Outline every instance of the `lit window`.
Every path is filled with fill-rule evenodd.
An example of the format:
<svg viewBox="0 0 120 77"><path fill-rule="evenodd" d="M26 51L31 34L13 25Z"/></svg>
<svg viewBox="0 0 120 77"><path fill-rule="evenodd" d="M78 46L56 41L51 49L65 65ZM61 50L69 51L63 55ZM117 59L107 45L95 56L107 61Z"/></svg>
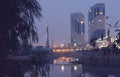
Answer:
<svg viewBox="0 0 120 77"><path fill-rule="evenodd" d="M90 21L93 23L94 21L95 20Z"/></svg>
<svg viewBox="0 0 120 77"><path fill-rule="evenodd" d="M101 18L100 20L99 18L99 22L102 22Z"/></svg>
<svg viewBox="0 0 120 77"><path fill-rule="evenodd" d="M77 46L76 42L75 44L74 42L74 46Z"/></svg>
<svg viewBox="0 0 120 77"><path fill-rule="evenodd" d="M104 12L100 12L98 13L102 15L103 13Z"/></svg>
<svg viewBox="0 0 120 77"><path fill-rule="evenodd" d="M83 35L83 33L80 34Z"/></svg>
<svg viewBox="0 0 120 77"><path fill-rule="evenodd" d="M89 12L92 12L92 10L89 10Z"/></svg>
<svg viewBox="0 0 120 77"><path fill-rule="evenodd" d="M82 24L85 22L81 21L81 25Z"/></svg>
<svg viewBox="0 0 120 77"><path fill-rule="evenodd" d="M98 13L99 12L96 12L96 16Z"/></svg>

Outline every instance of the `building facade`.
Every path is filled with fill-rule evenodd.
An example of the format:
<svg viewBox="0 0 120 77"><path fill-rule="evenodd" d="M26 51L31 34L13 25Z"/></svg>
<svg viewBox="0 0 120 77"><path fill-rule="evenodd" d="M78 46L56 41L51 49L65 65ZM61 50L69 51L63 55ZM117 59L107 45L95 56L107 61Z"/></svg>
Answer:
<svg viewBox="0 0 120 77"><path fill-rule="evenodd" d="M85 19L85 18L83 14L79 12L77 13L72 13L71 16L71 45L74 46L80 46L84 43L85 39L85 21L84 23Z"/></svg>
<svg viewBox="0 0 120 77"><path fill-rule="evenodd" d="M105 36L105 4L101 3L97 3L99 4L96 4L92 7L89 9L88 14L88 29L89 41L93 39L97 39L103 36Z"/></svg>

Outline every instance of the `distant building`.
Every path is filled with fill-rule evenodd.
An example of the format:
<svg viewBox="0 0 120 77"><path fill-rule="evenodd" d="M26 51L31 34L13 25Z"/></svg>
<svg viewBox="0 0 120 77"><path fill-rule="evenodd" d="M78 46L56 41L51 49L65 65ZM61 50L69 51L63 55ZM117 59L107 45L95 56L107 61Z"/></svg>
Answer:
<svg viewBox="0 0 120 77"><path fill-rule="evenodd" d="M96 4L92 7L89 9L88 14L88 27L89 29L88 28L89 41L92 39L96 39L100 38L100 37L105 35L105 4L101 3L97 3L99 4Z"/></svg>
<svg viewBox="0 0 120 77"><path fill-rule="evenodd" d="M84 23L85 19L85 18L83 14L79 12L77 13L72 13L71 16L71 45L74 46L81 46L85 41L85 21Z"/></svg>

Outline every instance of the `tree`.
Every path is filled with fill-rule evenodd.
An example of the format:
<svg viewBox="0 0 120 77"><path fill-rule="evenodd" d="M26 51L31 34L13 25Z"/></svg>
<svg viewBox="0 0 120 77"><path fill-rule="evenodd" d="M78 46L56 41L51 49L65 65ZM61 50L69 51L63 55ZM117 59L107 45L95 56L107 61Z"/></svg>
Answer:
<svg viewBox="0 0 120 77"><path fill-rule="evenodd" d="M5 52L14 51L18 49L19 49L19 48L22 43L29 44L30 40L32 40L34 42L38 42L38 37L36 29L35 24L34 25L36 17L39 18L41 17L41 10L42 10L39 4L36 0L1 0L0 3L0 53Z"/></svg>
<svg viewBox="0 0 120 77"><path fill-rule="evenodd" d="M117 36L118 36L117 40L116 41L119 46L120 44L120 31Z"/></svg>
<svg viewBox="0 0 120 77"><path fill-rule="evenodd" d="M90 44L95 48L96 44L96 40L98 39L94 38L90 40Z"/></svg>

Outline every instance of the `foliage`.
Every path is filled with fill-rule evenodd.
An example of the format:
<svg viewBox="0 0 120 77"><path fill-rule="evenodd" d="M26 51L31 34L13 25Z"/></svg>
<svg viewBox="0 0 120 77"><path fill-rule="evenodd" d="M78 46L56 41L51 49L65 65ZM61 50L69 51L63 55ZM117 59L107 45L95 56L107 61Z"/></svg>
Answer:
<svg viewBox="0 0 120 77"><path fill-rule="evenodd" d="M96 40L98 39L94 38L92 39L91 39L90 43L94 48L96 45Z"/></svg>
<svg viewBox="0 0 120 77"><path fill-rule="evenodd" d="M0 11L1 9L0 14L0 51L7 51L11 50L14 51L18 49L22 43L29 44L30 40L34 41L32 42L36 42L38 41L38 37L35 25L34 22L35 24L35 19L36 17L39 18L41 17L41 10L42 10L39 4L36 0L1 0L0 3Z"/></svg>
<svg viewBox="0 0 120 77"><path fill-rule="evenodd" d="M118 39L116 40L117 44L119 44L120 46L120 31L118 34Z"/></svg>

